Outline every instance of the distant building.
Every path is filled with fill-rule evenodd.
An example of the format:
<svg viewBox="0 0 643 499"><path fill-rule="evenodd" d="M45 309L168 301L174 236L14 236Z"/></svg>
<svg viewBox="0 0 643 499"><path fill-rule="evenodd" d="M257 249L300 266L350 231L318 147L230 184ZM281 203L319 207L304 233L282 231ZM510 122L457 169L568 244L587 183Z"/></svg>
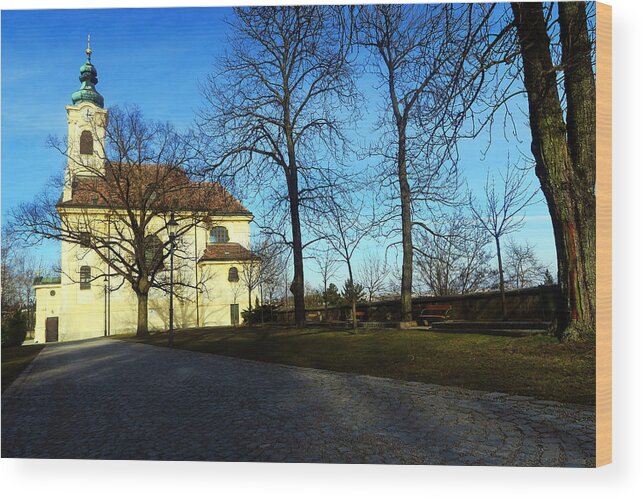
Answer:
<svg viewBox="0 0 643 499"><path fill-rule="evenodd" d="M203 183L192 182L185 177L179 179L186 182L195 194L189 201L191 210L196 199L211 216L208 222L199 225L180 239L186 253L194 256L182 265L182 277L201 287L184 287L175 295L174 320L176 328L235 324L240 322L240 309L246 308L248 293L243 291L240 280L243 264L255 257L249 250L251 213L221 186L213 190L216 194L207 197L197 196ZM129 285L115 279L108 266L94 251L82 245L63 241L61 249L60 278L37 278L34 284L36 295L35 342L67 341L135 331L137 323L137 297ZM104 98L96 91L97 72L91 61L91 51L88 47L86 63L80 68L81 88L72 95L72 105L67 106L69 158L66 167L64 188L57 209L59 214L80 219L88 226L87 237L91 238L91 227L101 230L116 230L110 211L101 200L89 195L84 186L97 180L83 165L102 167L97 151L102 150L105 138L105 125L108 113L104 106ZM152 288L149 295L148 318L150 331L168 329L169 293ZM141 172L153 172L165 165L143 165ZM159 219L157 225L167 223ZM250 298L254 304L255 297L253 293Z"/></svg>

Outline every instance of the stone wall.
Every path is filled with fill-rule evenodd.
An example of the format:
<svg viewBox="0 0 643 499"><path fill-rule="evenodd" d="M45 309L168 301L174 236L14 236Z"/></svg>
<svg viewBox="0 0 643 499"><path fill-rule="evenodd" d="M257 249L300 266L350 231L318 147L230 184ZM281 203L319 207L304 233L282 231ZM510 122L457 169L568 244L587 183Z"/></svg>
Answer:
<svg viewBox="0 0 643 499"><path fill-rule="evenodd" d="M413 299L413 317L415 318L427 304L448 304L452 306L449 318L453 320L489 321L502 319L500 293L496 291L480 293L442 297L417 297ZM559 298L559 291L557 286L541 286L537 287L507 291L506 296L508 320L533 321L550 321L554 318ZM366 313L366 320L378 322L400 321L401 317L399 300L387 300L364 304L358 304L357 309ZM342 306L329 307L326 314L323 308L309 308L305 311L309 322L344 321L350 319L350 306ZM294 312L290 310L277 312L279 322L294 322Z"/></svg>

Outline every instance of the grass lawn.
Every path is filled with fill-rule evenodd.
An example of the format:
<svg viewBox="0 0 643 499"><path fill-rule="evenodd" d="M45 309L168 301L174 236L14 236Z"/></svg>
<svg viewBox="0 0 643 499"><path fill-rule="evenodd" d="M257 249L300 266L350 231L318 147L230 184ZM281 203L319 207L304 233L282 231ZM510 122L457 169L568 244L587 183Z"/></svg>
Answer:
<svg viewBox="0 0 643 499"><path fill-rule="evenodd" d="M26 346L3 348L1 350L1 370L2 378L1 389L3 393L10 385L29 364L38 354L44 346L43 344L35 344Z"/></svg>
<svg viewBox="0 0 643 499"><path fill-rule="evenodd" d="M542 336L516 338L473 334L439 333L427 331L386 329L349 331L318 327L301 329L285 326L271 327L206 328L178 331L175 336L175 348L282 364L364 374L383 377L531 396L543 399L595 405L595 344L561 344L554 338ZM156 333L144 339L121 335L114 338L163 346L167 345L167 333Z"/></svg>

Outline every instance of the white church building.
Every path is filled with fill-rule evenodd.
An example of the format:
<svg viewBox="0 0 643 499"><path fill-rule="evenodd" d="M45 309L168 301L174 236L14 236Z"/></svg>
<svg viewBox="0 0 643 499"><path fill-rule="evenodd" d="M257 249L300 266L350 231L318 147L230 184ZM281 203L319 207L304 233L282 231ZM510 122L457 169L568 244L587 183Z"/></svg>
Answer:
<svg viewBox="0 0 643 499"><path fill-rule="evenodd" d="M258 258L250 251L250 223L254 216L219 184L208 184L215 187L209 199L199 198L206 217L178 236L182 252L190 257L182 259L180 272L182 281L193 284L174 291L174 328L183 328L239 324L241 311L247 308L249 300L254 304L256 297L242 282L244 266ZM137 331L138 300L130 284L115 273L107 262L86 245L62 240L61 245L60 278L36 278L34 285L36 297L35 341L39 343L75 340ZM56 208L62 218L83 220L90 239L93 230L102 231L117 230L114 205L107 206L99 200L87 195L82 186L93 181L91 171L82 169L83 164L98 164L104 161L97 152L104 149L108 111L104 106L104 98L96 91L97 73L91 61L91 49L87 48L87 61L80 69L81 88L72 95L72 105L66 106L68 129L68 155L63 192ZM150 331L166 331L169 327L169 289L151 288L148 301L148 322ZM186 175L185 182L198 190L206 183L189 180ZM167 225L167 218L159 216L149 226ZM140 165L154 170L164 165ZM162 239L166 232L156 230Z"/></svg>

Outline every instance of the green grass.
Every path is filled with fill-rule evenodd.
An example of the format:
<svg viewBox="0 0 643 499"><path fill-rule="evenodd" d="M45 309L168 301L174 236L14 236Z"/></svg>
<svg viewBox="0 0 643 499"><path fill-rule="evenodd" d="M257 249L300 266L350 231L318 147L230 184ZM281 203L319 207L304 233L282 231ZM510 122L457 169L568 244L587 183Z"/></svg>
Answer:
<svg viewBox="0 0 643 499"><path fill-rule="evenodd" d="M45 345L39 344L25 346L4 348L1 349L1 370L2 378L1 389L3 393L38 354Z"/></svg>
<svg viewBox="0 0 643 499"><path fill-rule="evenodd" d="M441 333L413 330L361 330L357 332L317 327L302 329L284 326L248 328L206 328L178 331L175 337L176 348L275 363L337 371L358 373L397 379L532 396L543 399L595 405L595 346L591 344L561 344L553 338L542 336L515 338L473 334ZM158 333L142 339L131 336L116 336L115 338L162 346L167 345L167 333Z"/></svg>

